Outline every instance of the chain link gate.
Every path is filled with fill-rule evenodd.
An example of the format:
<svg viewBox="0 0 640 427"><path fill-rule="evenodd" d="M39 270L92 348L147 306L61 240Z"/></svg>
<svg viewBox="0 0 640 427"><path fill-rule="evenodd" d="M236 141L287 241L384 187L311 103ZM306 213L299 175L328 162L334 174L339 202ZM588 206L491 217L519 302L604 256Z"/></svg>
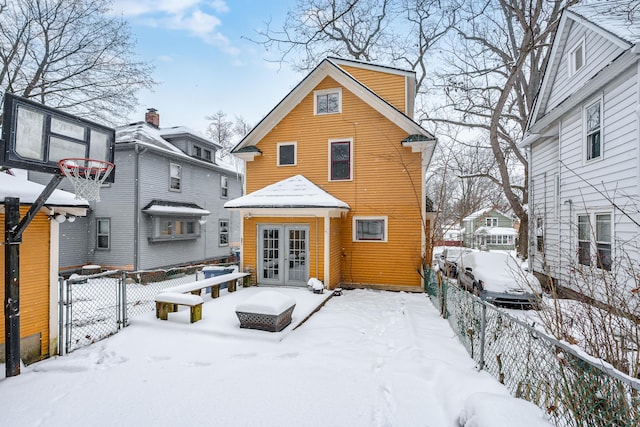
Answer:
<svg viewBox="0 0 640 427"><path fill-rule="evenodd" d="M60 354L69 353L77 349L88 345L117 333L124 326L126 319L126 313L123 309L124 291L124 274L120 272L106 272L93 275L70 278L66 280L60 278L60 342L65 344L60 346Z"/></svg>
<svg viewBox="0 0 640 427"><path fill-rule="evenodd" d="M59 355L65 354L113 335L128 324L130 318L155 311L155 296L165 289L202 278L202 268L206 265L194 265L192 266L140 271L112 271L91 275L79 276L75 275L68 279L59 278ZM222 266L231 264L216 264Z"/></svg>

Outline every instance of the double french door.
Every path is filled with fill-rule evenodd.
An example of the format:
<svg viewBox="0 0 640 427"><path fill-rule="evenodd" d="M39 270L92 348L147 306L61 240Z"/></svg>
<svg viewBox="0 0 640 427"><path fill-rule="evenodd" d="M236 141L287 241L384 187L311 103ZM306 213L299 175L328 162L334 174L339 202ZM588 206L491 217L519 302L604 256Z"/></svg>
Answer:
<svg viewBox="0 0 640 427"><path fill-rule="evenodd" d="M292 225L260 225L258 230L259 256L258 264L259 276L259 283L277 285L305 286L309 277L309 244L308 240L309 232L309 226L290 224Z"/></svg>

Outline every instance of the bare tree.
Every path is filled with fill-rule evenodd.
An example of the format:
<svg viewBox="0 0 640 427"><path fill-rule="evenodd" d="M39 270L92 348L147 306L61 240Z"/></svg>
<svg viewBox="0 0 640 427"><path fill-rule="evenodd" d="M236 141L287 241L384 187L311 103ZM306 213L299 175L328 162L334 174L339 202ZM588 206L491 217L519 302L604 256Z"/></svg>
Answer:
<svg viewBox="0 0 640 427"><path fill-rule="evenodd" d="M137 103L136 93L141 88L151 88L155 83L151 77L152 67L145 63L135 61L134 44L129 28L123 19L108 15L110 0L13 0L0 10L0 91L13 93L53 107L63 109L74 114L107 123L115 123L124 119Z"/></svg>
<svg viewBox="0 0 640 427"><path fill-rule="evenodd" d="M485 177L491 180L503 190L511 208L521 222L518 253L527 256L528 213L525 206L528 202L527 178L528 174L526 158L516 145L522 136L550 54L550 46L561 12L568 2L562 1L530 0L477 0L473 1L460 1L456 9L459 16L455 26L455 35L449 38L445 57L445 71L440 74L439 85L446 97L447 102L433 119L481 130L485 132L495 160L495 169L491 171L478 170L469 176Z"/></svg>
<svg viewBox="0 0 640 427"><path fill-rule="evenodd" d="M245 136L252 130L253 126L249 124L244 117L240 116L235 116L235 121L233 127L233 132L236 137L241 139Z"/></svg>
<svg viewBox="0 0 640 427"><path fill-rule="evenodd" d="M291 58L297 69L308 69L329 53L358 59L384 61L415 70L418 78L418 109L421 121L435 121L469 127L485 135L477 141L483 141L493 154L495 162L492 168L469 171L465 176L469 180L480 177L491 180L504 194L512 210L521 221L519 245L519 252L526 256L528 220L526 208L528 193L526 186L528 174L526 159L516 144L523 135L529 113L550 54L550 46L562 9L578 0L404 0L400 2L377 0L304 0L289 12L283 31L274 31L267 27L261 42L268 48L279 47L282 61ZM354 32L367 36L358 38L342 37Z"/></svg>
<svg viewBox="0 0 640 427"><path fill-rule="evenodd" d="M228 155L233 146L233 138L234 134L233 129L234 124L231 120L227 119L227 114L220 110L212 116L207 116L206 119L211 121L207 130L208 135L217 143L222 147L222 155L224 156Z"/></svg>

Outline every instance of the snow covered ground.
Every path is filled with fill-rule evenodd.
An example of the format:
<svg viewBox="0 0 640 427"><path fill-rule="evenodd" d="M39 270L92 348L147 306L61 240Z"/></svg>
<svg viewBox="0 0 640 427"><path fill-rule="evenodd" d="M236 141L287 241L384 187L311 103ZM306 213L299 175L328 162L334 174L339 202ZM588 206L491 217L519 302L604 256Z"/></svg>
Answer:
<svg viewBox="0 0 640 427"><path fill-rule="evenodd" d="M235 305L262 289L250 288L212 300L205 297L203 321L188 324L188 310L182 309L163 322L150 314L133 319L130 326L114 336L66 356L51 359L23 368L20 376L0 380L0 426L166 426L173 425L262 426L462 426L468 427L549 426L541 410L527 402L510 397L506 389L487 373L478 371L445 320L441 319L425 295L357 290L330 299L325 306L294 332L291 326L279 333L240 329L234 313ZM294 318L316 303L319 296L304 289L277 289L296 299L301 311Z"/></svg>

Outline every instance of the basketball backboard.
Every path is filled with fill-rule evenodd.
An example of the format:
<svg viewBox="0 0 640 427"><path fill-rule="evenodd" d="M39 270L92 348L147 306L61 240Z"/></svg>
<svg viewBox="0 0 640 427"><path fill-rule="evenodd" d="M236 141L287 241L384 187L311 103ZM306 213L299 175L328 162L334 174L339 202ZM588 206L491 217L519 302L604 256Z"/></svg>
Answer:
<svg viewBox="0 0 640 427"><path fill-rule="evenodd" d="M4 93L4 113L2 127L2 139L0 143L0 165L55 174L61 174L58 163L63 158L89 158L114 163L115 130L107 127L9 93ZM115 173L111 172L105 182L114 182Z"/></svg>

